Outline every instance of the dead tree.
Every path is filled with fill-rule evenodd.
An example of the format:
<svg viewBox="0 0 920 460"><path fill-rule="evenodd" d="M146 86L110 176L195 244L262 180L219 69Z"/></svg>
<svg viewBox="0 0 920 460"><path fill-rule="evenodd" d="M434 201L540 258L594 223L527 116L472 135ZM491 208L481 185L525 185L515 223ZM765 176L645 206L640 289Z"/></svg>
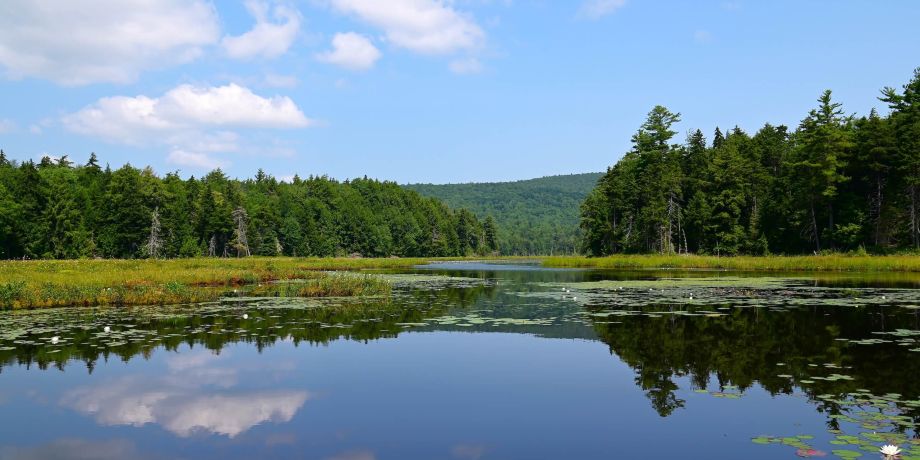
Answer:
<svg viewBox="0 0 920 460"><path fill-rule="evenodd" d="M144 247L147 256L153 258L157 258L162 250L163 244L161 233L161 224L159 218L158 208L156 208L152 211L150 232L146 243Z"/></svg>
<svg viewBox="0 0 920 460"><path fill-rule="evenodd" d="M234 237L232 243L233 248L236 250L238 257L247 256L247 257L251 255L248 243L247 234L248 227L247 225L248 215L246 211L243 207L239 207L233 211L232 216L236 227L234 231Z"/></svg>

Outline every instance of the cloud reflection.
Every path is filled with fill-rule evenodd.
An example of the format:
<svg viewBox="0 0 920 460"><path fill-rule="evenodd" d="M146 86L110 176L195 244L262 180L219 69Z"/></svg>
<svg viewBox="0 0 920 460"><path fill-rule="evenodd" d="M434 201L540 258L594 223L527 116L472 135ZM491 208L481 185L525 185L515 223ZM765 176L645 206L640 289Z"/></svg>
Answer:
<svg viewBox="0 0 920 460"><path fill-rule="evenodd" d="M0 459L7 460L55 460L59 459L96 460L132 460L141 458L134 444L126 440L98 441L90 441L78 439L60 439L40 446L24 448L15 448L9 447L0 449Z"/></svg>
<svg viewBox="0 0 920 460"><path fill-rule="evenodd" d="M197 432L205 432L234 437L261 423L268 422L282 423L290 421L308 399L308 392L292 390L234 391L228 389L236 384L237 373L235 369L212 367L217 357L199 356L207 354L192 354L168 361L169 374L161 377L142 375L126 376L103 384L75 389L65 394L61 404L93 417L102 425L120 425L141 426L152 423L161 425L165 429L181 437L187 437Z"/></svg>

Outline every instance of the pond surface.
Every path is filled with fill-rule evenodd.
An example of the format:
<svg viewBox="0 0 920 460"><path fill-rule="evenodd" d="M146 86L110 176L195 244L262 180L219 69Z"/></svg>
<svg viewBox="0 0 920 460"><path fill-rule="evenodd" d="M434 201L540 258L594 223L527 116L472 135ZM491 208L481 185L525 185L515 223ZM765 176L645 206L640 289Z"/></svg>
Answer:
<svg viewBox="0 0 920 460"><path fill-rule="evenodd" d="M572 459L661 458L752 459L814 457L879 459L879 445L899 444L906 459L920 458L920 277L786 274L766 277L718 272L548 270L526 265L440 264L384 275L397 286L389 299L323 300L236 297L197 306L110 309L68 309L0 314L0 459L299 458L325 460L418 459Z"/></svg>

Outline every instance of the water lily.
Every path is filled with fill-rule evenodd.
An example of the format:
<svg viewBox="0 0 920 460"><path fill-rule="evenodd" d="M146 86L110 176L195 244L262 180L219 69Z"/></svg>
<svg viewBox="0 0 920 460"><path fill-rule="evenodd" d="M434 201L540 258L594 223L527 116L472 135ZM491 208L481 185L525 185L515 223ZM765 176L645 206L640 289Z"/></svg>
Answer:
<svg viewBox="0 0 920 460"><path fill-rule="evenodd" d="M887 459L895 458L899 456L901 452L901 450L898 446L894 445L885 445L880 448L880 453L884 455Z"/></svg>
<svg viewBox="0 0 920 460"><path fill-rule="evenodd" d="M109 326L105 326L103 329L104 332L107 333L111 332L111 328Z"/></svg>
<svg viewBox="0 0 920 460"><path fill-rule="evenodd" d="M50 340L52 344L55 344L59 342L59 337L57 336L52 336Z"/></svg>
<svg viewBox="0 0 920 460"><path fill-rule="evenodd" d="M246 319L250 318L247 316L249 315L244 313L242 316L242 319L246 320Z"/></svg>

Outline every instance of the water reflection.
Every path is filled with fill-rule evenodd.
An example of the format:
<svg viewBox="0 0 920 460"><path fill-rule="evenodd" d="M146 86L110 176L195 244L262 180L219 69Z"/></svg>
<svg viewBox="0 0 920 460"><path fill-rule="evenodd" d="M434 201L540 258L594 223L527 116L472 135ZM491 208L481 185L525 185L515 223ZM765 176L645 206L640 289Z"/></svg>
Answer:
<svg viewBox="0 0 920 460"><path fill-rule="evenodd" d="M495 353L508 352L514 358L475 376L459 393L442 395L446 400L468 397L467 391L485 381L496 388L511 376L553 378L553 371L540 366L580 359L576 356L552 356L572 349L546 340L518 345L496 332L575 340L598 348L603 364L626 373L607 375L607 387L624 380L649 418L677 423L702 417L693 407L713 407L699 398L737 399L754 414L764 411L764 403L745 400L751 395L796 398L809 413L835 431L854 425L878 439L904 441L918 438L920 383L920 291L901 290L881 305L834 300L866 297L865 285L876 285L847 276L822 280L814 302L804 303L794 296L807 296L807 290L774 290L760 307L740 308L713 295L700 295L696 303L644 303L600 295L576 302L559 290L557 283L576 283L610 279L653 279L660 275L580 271L460 269L450 266L449 276L490 279L488 283L433 281L399 287L390 300L298 304L288 299L240 299L195 307L112 310L65 310L8 315L0 320L0 373L11 367L55 368L72 373L80 362L90 372L107 361L124 360L130 369L145 369L141 362L171 351L161 372L96 377L63 393L60 404L105 426L158 426L176 438L192 438L198 433L233 439L261 424L295 425L318 404L313 384L293 385L290 378L299 369L286 366L277 354L305 346L296 356L325 356L323 346L338 341L373 343L349 356L361 363L361 372L320 359L319 370L345 375L328 388L357 388L369 394L380 390L377 375L395 379L386 390L407 400L428 396L456 375L453 366L477 368L482 362L441 362L436 358L447 340L482 347L482 337L494 337ZM501 443L471 435L438 444L438 458L472 459L501 457ZM565 375L563 387L535 406L510 405L505 408L536 419L566 411L551 404L564 394L581 392L581 375ZM377 444L337 445L309 458L348 460L390 458L378 448L390 442L377 438ZM318 410L320 417L354 417L357 425L379 406L369 398L366 407L345 407L351 400ZM55 450L80 440L60 440L37 449L3 450L2 458L53 457ZM272 432L261 445L275 450L302 447L304 433ZM271 347L281 349L254 360L275 367L241 367L232 354L242 349L263 351ZM501 406L511 393L495 394L466 402L483 405L485 412ZM620 387L585 396L624 403L629 398ZM394 415L393 426L381 427L381 438L404 435L404 420ZM114 441L109 449L131 459L131 446ZM732 292L764 300L763 292L740 287ZM379 363L367 357L380 349L394 352ZM276 381L251 387L274 371L283 376ZM913 280L899 278L885 287L912 285ZM399 358L429 360L423 369ZM883 438L876 431L899 433L899 438ZM421 350L411 338L425 337ZM764 432L752 430L745 442ZM512 429L498 424L492 432ZM656 294L656 299L681 297ZM310 399L310 411L300 411Z"/></svg>
<svg viewBox="0 0 920 460"><path fill-rule="evenodd" d="M169 372L164 376L131 375L71 390L61 400L61 405L91 416L102 425L129 425L138 427L148 424L157 424L175 435L187 437L197 432L203 432L234 437L260 423L269 422L283 423L290 421L308 399L309 393L301 390L233 391L240 370L215 366L218 356L207 351L172 357L168 360Z"/></svg>
<svg viewBox="0 0 920 460"><path fill-rule="evenodd" d="M142 458L135 445L127 440L109 440L105 441L76 439L61 439L36 447L20 448L0 448L0 458L7 460L47 460L70 459L115 460L133 460Z"/></svg>

